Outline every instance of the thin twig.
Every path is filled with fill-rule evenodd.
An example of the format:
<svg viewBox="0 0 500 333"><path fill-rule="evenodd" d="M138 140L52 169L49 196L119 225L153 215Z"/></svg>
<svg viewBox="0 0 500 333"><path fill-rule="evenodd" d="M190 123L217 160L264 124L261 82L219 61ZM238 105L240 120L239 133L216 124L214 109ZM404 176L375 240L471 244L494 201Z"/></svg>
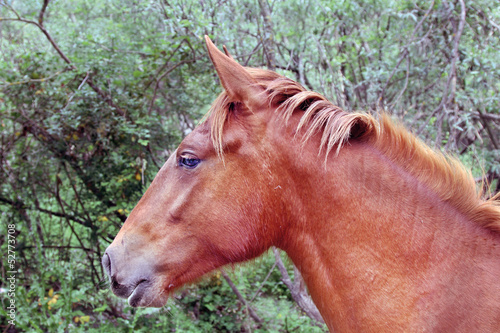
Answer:
<svg viewBox="0 0 500 333"><path fill-rule="evenodd" d="M393 106L395 106L406 90L408 85L410 68L410 58L408 54L406 56L407 61L406 72L406 76L404 85L402 89L396 98L391 104Z"/></svg>
<svg viewBox="0 0 500 333"><path fill-rule="evenodd" d="M63 60L69 65L70 65L71 69L77 71L77 68L64 53L59 47L55 41L49 33L45 28L45 27L37 22L25 19L20 16L15 9L7 5L3 5L10 9L18 18L0 18L1 20L8 21L17 21L26 23L34 25L39 28L49 41L53 47ZM127 113L115 104L110 97L103 92L99 87L95 85L91 77L89 77L86 82L101 98L121 116L125 118L126 120L131 121ZM39 20L42 19L43 23L43 14L48 4L47 0L42 8L43 13L40 13Z"/></svg>
<svg viewBox="0 0 500 333"><path fill-rule="evenodd" d="M12 201L12 200L1 197L0 198L0 202L2 202L10 205L17 209L35 210L35 209L39 211L40 212L48 214L54 216L66 218L76 222L86 227L90 227L91 226L87 224L87 222L76 217L68 214L66 214L59 212L52 211L39 207L34 208L32 207L27 206L24 202L19 201Z"/></svg>
<svg viewBox="0 0 500 333"><path fill-rule="evenodd" d="M156 82L153 94L148 111L149 116L150 115L152 111L157 94L157 90L162 79L167 75L180 66L185 64L187 63L194 62L199 58L193 58L195 59L190 59L181 61L170 68L159 77L156 81Z"/></svg>
<svg viewBox="0 0 500 333"><path fill-rule="evenodd" d="M415 27L409 40L409 43L405 45L403 50L401 52L400 57L396 65L393 69L379 95L378 99L379 103L382 103L384 97L385 91L396 72L402 61L407 57L409 53L408 48L413 41L415 35L429 15L432 10L434 6L434 0L433 0L431 4L421 20L419 21Z"/></svg>
<svg viewBox="0 0 500 333"><path fill-rule="evenodd" d="M452 81L456 79L456 65L459 58L458 47L465 23L466 15L466 8L464 0L459 0L461 7L460 21L457 33L456 33L453 50L452 56L453 56L451 64L450 72L448 78L440 103L436 109L434 109L424 122L416 133L416 135L420 135L423 131L432 117L433 117L441 110L445 107L449 100L454 99L455 93L455 88L452 89L452 93L448 94Z"/></svg>
<svg viewBox="0 0 500 333"><path fill-rule="evenodd" d="M159 80L155 78L166 68L167 68L170 62L170 61L173 57L178 51L181 47L185 41L185 39L183 39L176 48L172 51L170 56L165 61L164 65L158 69L155 75L145 86L146 89L154 82Z"/></svg>
<svg viewBox="0 0 500 333"><path fill-rule="evenodd" d="M75 92L71 95L63 109L66 109L69 105L75 95L77 91L79 91L86 82L89 77L89 72L87 72L85 77L84 79L79 86Z"/></svg>
<svg viewBox="0 0 500 333"><path fill-rule="evenodd" d="M83 247L78 246L60 245L48 245L42 244L41 247L44 248L64 249L78 249L93 253L95 252L95 250ZM25 249L37 248L35 247L37 246L26 246L22 248Z"/></svg>
<svg viewBox="0 0 500 333"><path fill-rule="evenodd" d="M66 68L53 74L47 77L39 79L31 79L22 81L8 82L4 81L0 81L0 84L3 84L8 86L24 84L28 83L39 82L44 82L49 80L69 70L71 70L70 68Z"/></svg>
<svg viewBox="0 0 500 333"><path fill-rule="evenodd" d="M459 58L459 54L458 49L461 36L464 28L466 16L466 8L464 0L459 0L461 7L460 21L457 33L456 32L456 37L454 42L453 55L451 66L450 74L448 78L447 85L445 91L446 94L449 89L452 81L456 79L456 65ZM455 88L453 88L450 96L443 96L444 101L445 105L450 99L454 99L455 93Z"/></svg>
<svg viewBox="0 0 500 333"><path fill-rule="evenodd" d="M249 302L250 303L254 302L253 301L258 295L260 291L265 284L268 279L274 270L277 264L276 262L275 262L269 271L265 278L261 283L258 289L254 294L254 295Z"/></svg>
<svg viewBox="0 0 500 333"><path fill-rule="evenodd" d="M60 196L59 189L60 184L62 183L58 176L57 175L56 184L56 200L58 203L64 215L65 213L64 205ZM75 230L68 218L65 218L65 219L73 234L74 234L83 249L85 247L82 241ZM94 265L94 259L90 256L88 252L85 252L86 255L89 261L91 267L94 274L97 279L99 278L99 275ZM94 275L91 275L92 280L95 286L97 286L97 284L94 278Z"/></svg>

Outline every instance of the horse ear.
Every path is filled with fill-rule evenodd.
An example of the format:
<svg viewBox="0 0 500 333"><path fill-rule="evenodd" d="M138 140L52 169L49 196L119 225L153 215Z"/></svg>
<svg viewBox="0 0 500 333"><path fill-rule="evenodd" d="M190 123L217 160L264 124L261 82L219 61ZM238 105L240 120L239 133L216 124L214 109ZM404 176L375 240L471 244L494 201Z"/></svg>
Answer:
<svg viewBox="0 0 500 333"><path fill-rule="evenodd" d="M205 35L206 47L211 60L217 72L222 85L232 101L236 101L243 102L250 110L264 106L264 102L261 94L264 92L264 88L254 79L252 77L246 69L235 61L229 54L224 46L225 54L220 51L213 43L207 35Z"/></svg>

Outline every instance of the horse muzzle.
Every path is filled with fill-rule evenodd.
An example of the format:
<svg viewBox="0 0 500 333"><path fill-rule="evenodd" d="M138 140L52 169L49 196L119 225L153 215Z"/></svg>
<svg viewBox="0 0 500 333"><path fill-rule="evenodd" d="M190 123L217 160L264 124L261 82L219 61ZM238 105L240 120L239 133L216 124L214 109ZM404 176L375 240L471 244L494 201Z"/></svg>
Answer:
<svg viewBox="0 0 500 333"><path fill-rule="evenodd" d="M136 265L132 262L127 262L126 265L122 265L118 255L114 253L113 249L109 247L104 254L102 260L102 265L106 273L109 277L110 284L112 292L117 296L123 298L127 298L130 306L135 307L161 307L165 304L168 296L156 285L154 276L148 272L151 271L144 265Z"/></svg>

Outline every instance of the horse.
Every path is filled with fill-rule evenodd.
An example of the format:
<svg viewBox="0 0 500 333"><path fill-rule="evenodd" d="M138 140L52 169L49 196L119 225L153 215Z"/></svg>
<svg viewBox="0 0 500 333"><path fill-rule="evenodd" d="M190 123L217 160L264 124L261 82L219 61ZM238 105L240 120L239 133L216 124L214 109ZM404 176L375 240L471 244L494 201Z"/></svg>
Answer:
<svg viewBox="0 0 500 333"><path fill-rule="evenodd" d="M109 277L112 293L124 298L134 307L161 307L175 290L224 265L252 260L273 246L285 251L301 273L313 300L330 330L337 332L500 332L500 193L488 200L483 200L471 174L458 160L432 149L387 115L377 116L359 112L345 112L318 93L306 90L298 83L270 70L241 67L227 52L223 53L205 36L207 50L224 90L213 103L206 117L181 143L160 170L104 254L102 264Z"/></svg>

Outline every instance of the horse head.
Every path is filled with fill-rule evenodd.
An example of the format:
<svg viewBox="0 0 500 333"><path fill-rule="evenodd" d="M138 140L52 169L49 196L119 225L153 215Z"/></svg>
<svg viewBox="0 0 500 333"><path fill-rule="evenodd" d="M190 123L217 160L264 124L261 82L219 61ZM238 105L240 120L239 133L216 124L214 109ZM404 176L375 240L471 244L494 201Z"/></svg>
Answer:
<svg viewBox="0 0 500 333"><path fill-rule="evenodd" d="M269 71L245 69L230 57L218 50L207 37L206 41L208 52L225 90L213 104L211 115L186 137L165 163L104 254L103 265L110 278L112 291L118 296L127 298L132 306L163 306L171 291L198 278L204 274L226 264L248 260L259 255L273 244L280 231L279 225L283 220L278 195L267 189L278 187L272 156L278 155L267 142L267 125L272 112L264 112L273 105L266 96L265 78L274 79L279 75Z"/></svg>

